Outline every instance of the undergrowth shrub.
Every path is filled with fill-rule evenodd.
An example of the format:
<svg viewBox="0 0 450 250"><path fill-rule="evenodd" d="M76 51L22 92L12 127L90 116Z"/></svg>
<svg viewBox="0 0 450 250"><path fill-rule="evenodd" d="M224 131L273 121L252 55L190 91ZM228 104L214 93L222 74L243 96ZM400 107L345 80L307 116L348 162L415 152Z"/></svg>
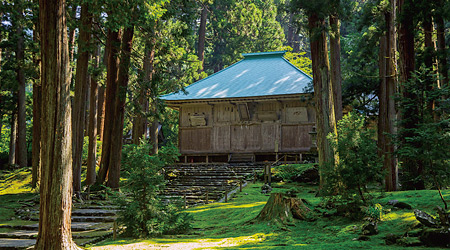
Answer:
<svg viewBox="0 0 450 250"><path fill-rule="evenodd" d="M186 231L191 228L191 222L192 218L189 214L181 212L181 207L177 204L165 204L158 195L160 191L164 188L164 176L162 172L163 167L167 164L173 164L178 154L177 149L173 146L163 147L156 156L149 155L150 149L150 145L142 141L141 145L128 145L124 147L122 161L124 175L124 179L122 185L123 194L118 197L118 203L120 208L118 221L126 227L125 233L132 236L146 237L156 235L181 233Z"/></svg>
<svg viewBox="0 0 450 250"><path fill-rule="evenodd" d="M337 134L329 134L328 138L332 147L339 157L339 163L324 167L323 172L324 183L322 192L326 195L332 195L327 198L332 200L336 203L351 207L359 207L359 204L368 203L370 197L366 195L367 191L367 185L381 182L383 177L382 162L380 158L377 154L378 149L375 141L374 131L365 126L365 120L363 116L355 112L351 112L338 122Z"/></svg>
<svg viewBox="0 0 450 250"><path fill-rule="evenodd" d="M274 166L271 171L274 179L280 179L286 182L291 182L295 181L306 171L314 169L314 164L285 164L287 165Z"/></svg>

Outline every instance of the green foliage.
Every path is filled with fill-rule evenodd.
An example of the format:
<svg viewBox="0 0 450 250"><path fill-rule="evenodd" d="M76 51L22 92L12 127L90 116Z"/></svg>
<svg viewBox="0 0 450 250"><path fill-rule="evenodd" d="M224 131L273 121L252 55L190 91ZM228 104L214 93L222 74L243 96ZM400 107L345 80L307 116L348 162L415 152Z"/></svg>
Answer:
<svg viewBox="0 0 450 250"><path fill-rule="evenodd" d="M298 177L304 172L310 169L314 168L314 164L285 164L287 165L282 165L273 167L272 170L273 177L276 178L282 179L282 180L287 182L294 181Z"/></svg>
<svg viewBox="0 0 450 250"><path fill-rule="evenodd" d="M312 77L312 63L311 59L305 56L306 52L300 52L298 53L292 52L292 48L288 46L282 48L287 51L286 52L284 56L288 61L307 74Z"/></svg>
<svg viewBox="0 0 450 250"><path fill-rule="evenodd" d="M366 207L364 211L365 215L372 221L381 221L383 213L383 208L381 204L378 203L374 204L374 205Z"/></svg>
<svg viewBox="0 0 450 250"><path fill-rule="evenodd" d="M89 136L85 136L83 140L83 144L82 159L83 164L85 164L86 163L88 158L89 140ZM101 156L102 142L102 141L97 140L97 144L96 153L97 159Z"/></svg>
<svg viewBox="0 0 450 250"><path fill-rule="evenodd" d="M376 182L382 181L382 164L380 159L377 154L378 150L374 139L374 131L365 127L364 121L364 117L355 112L351 112L338 122L337 134L329 134L328 138L332 147L339 157L338 163L332 166L324 167L322 174L324 179L324 184L323 191L327 194L337 194L341 195L343 200L358 200L355 195L359 195L359 199L365 202L364 192L366 185Z"/></svg>
<svg viewBox="0 0 450 250"><path fill-rule="evenodd" d="M417 188L417 183L423 183L428 186L440 187L445 186L450 184L450 179L448 175L450 168L450 151L444 149L450 148L450 100L441 97L450 96L450 88L445 86L439 88L427 86L433 78L432 72L426 70L422 71L416 71L410 81L402 84L402 89L404 93L410 93L407 95L398 96L397 101L402 115L402 119L399 123L398 133L396 136L397 154L400 162L401 180L405 189L413 189Z"/></svg>
<svg viewBox="0 0 450 250"><path fill-rule="evenodd" d="M162 172L163 168L166 164L173 164L178 155L176 147L163 147L157 156L149 155L150 149L150 145L143 141L140 145L126 145L123 151L122 164L124 171L124 175L125 179L122 184L124 195L118 197L118 202L120 209L118 221L126 226L126 233L133 236L146 237L154 235L182 233L189 229L191 217L187 214L180 211L180 208L173 204L165 204L158 195L164 186L164 176Z"/></svg>

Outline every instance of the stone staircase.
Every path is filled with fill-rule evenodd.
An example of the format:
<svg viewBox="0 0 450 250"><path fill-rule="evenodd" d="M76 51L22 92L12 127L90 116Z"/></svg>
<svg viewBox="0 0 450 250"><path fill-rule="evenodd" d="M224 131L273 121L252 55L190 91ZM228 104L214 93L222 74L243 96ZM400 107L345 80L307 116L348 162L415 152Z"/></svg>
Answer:
<svg viewBox="0 0 450 250"><path fill-rule="evenodd" d="M200 205L217 201L233 190L239 187L240 183L244 184L247 179L252 179L255 171L262 171L263 166L254 164L180 164L171 166L165 168L165 175L169 182L166 186L163 195L168 201L175 199L179 199L188 206Z"/></svg>
<svg viewBox="0 0 450 250"><path fill-rule="evenodd" d="M72 212L72 237L78 246L84 246L90 244L94 244L107 238L113 236L113 227L117 211L115 206L107 205L93 201L89 201L82 204L78 203L75 204ZM0 225L0 249L27 249L35 244L39 226L37 222L39 216L38 203L31 207L25 207L16 211L16 214L21 220L14 220L14 223L4 225Z"/></svg>

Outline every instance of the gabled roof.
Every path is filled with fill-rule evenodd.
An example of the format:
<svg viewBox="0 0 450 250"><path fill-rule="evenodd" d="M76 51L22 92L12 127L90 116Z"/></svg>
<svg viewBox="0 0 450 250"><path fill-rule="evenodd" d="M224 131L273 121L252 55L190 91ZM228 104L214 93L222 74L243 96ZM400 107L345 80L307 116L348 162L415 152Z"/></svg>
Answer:
<svg viewBox="0 0 450 250"><path fill-rule="evenodd" d="M288 95L305 93L305 88L312 79L311 77L293 65L283 57L285 51L254 53L243 54L244 59L226 68L192 84L185 88L186 94L181 91L179 92L161 96L161 99L168 101L180 101L231 98Z"/></svg>

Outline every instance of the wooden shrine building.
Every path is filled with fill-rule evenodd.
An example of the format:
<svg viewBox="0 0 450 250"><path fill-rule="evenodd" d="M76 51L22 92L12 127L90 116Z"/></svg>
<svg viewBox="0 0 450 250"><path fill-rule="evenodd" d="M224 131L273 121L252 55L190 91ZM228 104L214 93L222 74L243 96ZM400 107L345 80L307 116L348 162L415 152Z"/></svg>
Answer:
<svg viewBox="0 0 450 250"><path fill-rule="evenodd" d="M169 107L179 110L179 150L182 155L180 162L208 162L275 161L281 158L290 161L301 161L304 156L309 153L313 147L310 133L315 125L315 111L311 94L306 93L306 89L312 78L286 60L283 56L285 52L243 53L244 59L185 88L185 92L172 93L161 97Z"/></svg>

